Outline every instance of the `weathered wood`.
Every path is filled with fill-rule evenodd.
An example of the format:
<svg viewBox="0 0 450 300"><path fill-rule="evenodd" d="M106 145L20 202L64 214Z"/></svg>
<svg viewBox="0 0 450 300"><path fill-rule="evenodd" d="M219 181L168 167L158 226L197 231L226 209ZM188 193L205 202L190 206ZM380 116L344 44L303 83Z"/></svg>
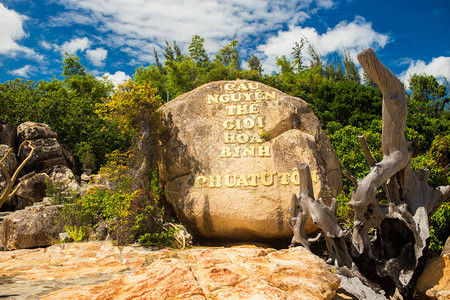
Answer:
<svg viewBox="0 0 450 300"><path fill-rule="evenodd" d="M293 197L292 208L296 217L291 220L294 232L293 243L309 244L301 224L310 216L318 227L324 232L330 257L342 266L351 268L350 275L360 277L365 277L381 285L390 296L398 292L407 298L411 297L417 276L421 271L421 263L430 236L428 219L446 199L450 198L450 186L443 186L436 188L429 187L428 182L429 170L421 170L412 171L410 167L412 152L404 134L406 124L407 110L406 94L402 84L395 75L379 61L372 49L368 49L358 55L358 59L366 73L377 83L383 94L382 117L382 137L383 159L377 163L371 154L363 136L359 136L361 147L370 167L370 172L363 179L357 179L348 172L344 172L355 185L349 204L354 208L354 225L351 236L351 258L345 246L345 232L338 226L332 209L312 197L312 186L308 166L298 165L301 179L300 194ZM389 201L389 205L382 205L377 198L377 190L379 186L383 188Z"/></svg>
<svg viewBox="0 0 450 300"><path fill-rule="evenodd" d="M22 146L25 142L29 143L31 150L27 157L26 157L14 172L12 177L6 169L3 164L4 162L12 151L12 148L9 149L4 157L0 161L0 169L4 175L6 179L7 184L4 191L0 196L0 208L3 204L3 203L10 199L15 195L19 188L21 183L14 187L14 185L18 177L20 172L27 163L31 159L35 149L27 139L19 146L19 154Z"/></svg>
<svg viewBox="0 0 450 300"><path fill-rule="evenodd" d="M293 194L291 206L291 219L289 219L289 223L294 232L294 236L292 240L292 245L300 244L309 249L309 244L313 239L308 240L304 230L308 217L312 218L314 225L321 229L325 238L330 258L336 266L341 266L352 267L352 261L347 249L345 241L347 233L338 225L336 217L336 199L332 198L331 208L324 204L321 199L315 200L313 190L312 180L309 167L307 164L304 163L297 166L299 172L300 182L300 191L298 195Z"/></svg>

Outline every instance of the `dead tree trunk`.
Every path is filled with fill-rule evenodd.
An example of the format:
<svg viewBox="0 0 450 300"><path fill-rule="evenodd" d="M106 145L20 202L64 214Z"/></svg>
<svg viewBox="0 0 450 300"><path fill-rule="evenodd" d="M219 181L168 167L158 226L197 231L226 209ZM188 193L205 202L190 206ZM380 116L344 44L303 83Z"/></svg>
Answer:
<svg viewBox="0 0 450 300"><path fill-rule="evenodd" d="M429 188L428 181L429 170L422 170L412 171L410 167L412 150L405 138L404 132L406 124L407 110L406 94L402 84L395 75L386 68L377 58L372 49L368 49L358 55L359 62L368 75L375 81L382 91L383 95L382 118L382 136L383 158L381 162L373 164L373 160L366 150L364 151L371 167L369 174L364 178L357 181L357 185L353 191L350 203L355 211L355 225L352 236L352 243L355 250L353 254L362 273L370 273L376 270L377 276L392 279L399 291L404 295L409 296L413 289L416 277L420 271L420 263L430 235L428 219L435 211L450 195L450 186L440 187L436 189ZM378 187L384 187L390 205L380 205L376 197ZM375 232L377 237L369 239L369 232Z"/></svg>
<svg viewBox="0 0 450 300"><path fill-rule="evenodd" d="M412 171L410 167L412 152L404 134L406 124L407 110L406 93L400 80L378 60L372 49L367 49L357 56L362 67L380 88L383 94L382 117L382 137L383 159L379 162L374 161L363 135L359 137L363 152L370 167L369 175L361 179L356 179L350 174L346 174L355 185L350 202L355 213L351 239L350 263L344 258L348 257L348 252L327 241L328 250L332 257L340 259L340 263L348 267L354 263L357 268L353 268L355 274L362 273L365 277L381 286L391 296L397 291L408 299L412 296L416 278L420 275L422 262L430 235L428 219L446 199L450 198L450 186L431 188L428 184L429 171L423 169ZM336 222L330 214L330 209L312 198L312 191L305 172L301 172L300 195L294 195L291 208L292 216L290 223L294 233L293 243L308 244L302 225L310 215L319 228L323 230L326 236L336 238L344 236L332 222ZM381 204L377 198L377 191L380 187L384 189L389 202L388 206Z"/></svg>

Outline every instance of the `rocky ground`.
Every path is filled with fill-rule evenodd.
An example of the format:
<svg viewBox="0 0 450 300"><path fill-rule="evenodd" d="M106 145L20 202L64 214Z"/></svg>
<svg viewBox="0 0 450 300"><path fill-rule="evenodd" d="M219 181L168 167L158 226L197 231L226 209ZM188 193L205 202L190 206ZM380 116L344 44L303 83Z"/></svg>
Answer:
<svg viewBox="0 0 450 300"><path fill-rule="evenodd" d="M86 243L53 245L47 248L41 248L0 252L0 298L5 299L168 299L333 299L341 281L322 260L301 247L279 250L248 245L232 247L196 247L184 250L151 250L136 246L118 247L108 242L90 242ZM342 293L337 299L353 299Z"/></svg>

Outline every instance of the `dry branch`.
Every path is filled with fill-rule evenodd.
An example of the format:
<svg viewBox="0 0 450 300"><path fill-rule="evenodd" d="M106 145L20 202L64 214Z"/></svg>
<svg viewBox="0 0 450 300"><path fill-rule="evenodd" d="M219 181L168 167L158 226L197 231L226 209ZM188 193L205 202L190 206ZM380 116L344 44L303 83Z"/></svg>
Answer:
<svg viewBox="0 0 450 300"><path fill-rule="evenodd" d="M300 174L300 193L292 198L290 225L294 231L293 244L299 243L306 247L310 244L303 229L307 218L311 217L316 225L323 231L331 258L338 264L353 269L349 273L359 277L364 276L381 285L390 296L399 293L409 299L412 295L417 276L421 271L423 258L430 235L428 219L446 199L450 198L450 186L443 186L436 188L429 187L428 182L429 171L423 169L412 171L410 167L412 152L404 134L406 124L407 110L406 94L402 84L395 75L379 61L372 49L368 49L358 55L358 60L365 71L381 89L383 94L382 115L382 137L383 159L377 163L371 154L363 136L359 136L361 147L370 167L368 175L361 179L357 179L347 171L343 172L355 185L349 204L354 208L354 226L352 230L350 257L345 244L345 233L336 222L335 209L326 206L319 200L313 199L312 184L308 166L304 164L298 166ZM377 190L382 186L389 201L389 205L382 205L377 198Z"/></svg>
<svg viewBox="0 0 450 300"><path fill-rule="evenodd" d="M10 199L15 195L19 188L21 184L20 183L13 189L15 183L21 171L31 158L36 148L32 146L30 141L26 140L20 145L19 150L19 154L22 147L26 141L28 143L31 149L30 153L28 155L22 162L15 171L11 177L4 164L8 156L12 151L12 148L9 148L6 154L0 161L0 168L4 175L6 179L7 184L3 192L0 197L0 208L4 203Z"/></svg>

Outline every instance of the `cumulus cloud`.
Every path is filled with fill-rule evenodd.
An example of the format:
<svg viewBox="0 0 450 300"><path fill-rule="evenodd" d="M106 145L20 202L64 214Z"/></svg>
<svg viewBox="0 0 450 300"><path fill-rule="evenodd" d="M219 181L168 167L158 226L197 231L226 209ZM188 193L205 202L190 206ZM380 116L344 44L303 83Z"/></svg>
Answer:
<svg viewBox="0 0 450 300"><path fill-rule="evenodd" d="M102 48L96 48L98 49L88 50L86 51L86 55L89 61L95 66L103 66L104 64L104 60L106 59L108 51L106 49Z"/></svg>
<svg viewBox="0 0 450 300"><path fill-rule="evenodd" d="M267 31L281 30L286 24L293 26L302 22L311 17L311 10L319 8L329 8L335 4L332 0L250 0L246 1L234 0L225 1L219 0L205 1L201 0L181 1L155 0L151 1L137 0L65 0L61 2L72 12L68 21L77 22L73 14L79 14L88 19L90 23L97 22L95 26L105 34L101 37L111 45L117 45L118 37L125 38L127 42L133 40L158 45L160 49L166 40L176 40L182 48L186 49L193 35L197 34L205 38L205 46L212 53L217 52L220 48L234 39L240 40L242 44L251 43L258 39L262 40ZM136 48L137 60L144 61L152 57L152 46L142 49ZM130 48L125 48L130 52Z"/></svg>
<svg viewBox="0 0 450 300"><path fill-rule="evenodd" d="M25 65L24 67L10 71L7 72L10 74L16 76L23 77L27 78L29 75L33 73L34 68L30 65Z"/></svg>
<svg viewBox="0 0 450 300"><path fill-rule="evenodd" d="M23 28L23 23L28 17L19 14L13 10L10 10L0 3L0 54L6 54L12 56L14 56L19 53L25 54L26 56L33 57L39 59L43 58L38 55L30 48L19 45L17 41L27 36Z"/></svg>
<svg viewBox="0 0 450 300"><path fill-rule="evenodd" d="M442 81L443 78L450 79L450 57L439 56L441 57L434 58L428 64L421 60L413 61L410 64L407 70L401 73L399 77L408 88L409 82L410 77L414 74L423 74L435 76L438 80Z"/></svg>
<svg viewBox="0 0 450 300"><path fill-rule="evenodd" d="M73 54L77 54L78 51L83 51L90 47L91 43L87 37L83 37L85 38L75 38L62 44L60 47L60 51L63 53L68 52L66 53Z"/></svg>
<svg viewBox="0 0 450 300"><path fill-rule="evenodd" d="M323 8L328 9L334 6L336 4L331 0L317 0L317 6Z"/></svg>
<svg viewBox="0 0 450 300"><path fill-rule="evenodd" d="M104 75L100 77L96 77L99 79L105 79L110 81L117 87L118 85L123 83L127 81L131 77L124 72L122 71L117 71L113 74L107 73L102 74Z"/></svg>
<svg viewBox="0 0 450 300"><path fill-rule="evenodd" d="M342 21L333 28L328 28L326 32L321 34L314 28L309 27L293 26L289 27L289 30L285 31L280 30L277 34L269 38L265 44L261 44L257 49L263 55L263 67L268 73L278 69L275 64L275 57L285 55L289 57L295 42L299 42L301 38L305 39L323 56L337 52L342 55L345 51L349 52L354 58L361 49L370 47L375 48L383 48L389 41L389 35L378 33L372 28L372 24L368 22L362 17L357 16L353 22Z"/></svg>

